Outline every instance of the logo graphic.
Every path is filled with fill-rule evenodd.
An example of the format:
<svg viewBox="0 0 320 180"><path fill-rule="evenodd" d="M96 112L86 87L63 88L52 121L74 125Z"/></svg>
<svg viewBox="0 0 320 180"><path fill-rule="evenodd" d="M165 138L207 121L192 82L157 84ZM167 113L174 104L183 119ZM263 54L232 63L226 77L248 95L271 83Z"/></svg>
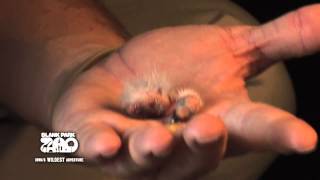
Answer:
<svg viewBox="0 0 320 180"><path fill-rule="evenodd" d="M40 140L42 144L40 148L41 152L46 153L73 153L78 149L79 145L79 144L76 138L75 137L75 133L41 133L41 138Z"/></svg>
<svg viewBox="0 0 320 180"><path fill-rule="evenodd" d="M77 139L75 133L65 132L52 132L48 133L46 132L42 132L41 135L40 141L42 144L40 147L40 151L46 154L68 153L75 153L79 147L79 143ZM36 157L34 158L34 162L39 163L82 163L84 162L84 158L80 157L69 157L59 156L55 156L53 157Z"/></svg>

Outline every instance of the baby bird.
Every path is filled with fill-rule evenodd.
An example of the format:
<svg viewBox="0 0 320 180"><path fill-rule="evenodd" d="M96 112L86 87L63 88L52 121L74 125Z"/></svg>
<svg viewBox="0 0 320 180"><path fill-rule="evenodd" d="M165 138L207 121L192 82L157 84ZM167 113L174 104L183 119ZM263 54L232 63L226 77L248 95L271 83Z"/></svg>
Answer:
<svg viewBox="0 0 320 180"><path fill-rule="evenodd" d="M170 82L165 75L161 75L158 73L154 72L144 77L140 77L128 82L125 86L122 96L122 107L126 114L132 117L137 118L158 118L163 119L163 122L168 124L175 123L182 121L186 121L192 117L195 114L200 111L203 105L203 102L199 94L194 90L190 88L176 88L172 86Z"/></svg>

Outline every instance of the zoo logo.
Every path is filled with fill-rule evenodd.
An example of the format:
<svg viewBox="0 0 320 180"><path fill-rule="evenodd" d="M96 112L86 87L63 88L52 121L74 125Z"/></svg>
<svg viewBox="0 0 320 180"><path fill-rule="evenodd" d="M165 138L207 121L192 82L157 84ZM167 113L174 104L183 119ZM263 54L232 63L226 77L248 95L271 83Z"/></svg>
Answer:
<svg viewBox="0 0 320 180"><path fill-rule="evenodd" d="M79 145L78 141L75 136L75 133L56 133L49 132L51 133L43 132L42 131L40 141L42 144L40 148L41 152L46 153L73 153L78 149Z"/></svg>

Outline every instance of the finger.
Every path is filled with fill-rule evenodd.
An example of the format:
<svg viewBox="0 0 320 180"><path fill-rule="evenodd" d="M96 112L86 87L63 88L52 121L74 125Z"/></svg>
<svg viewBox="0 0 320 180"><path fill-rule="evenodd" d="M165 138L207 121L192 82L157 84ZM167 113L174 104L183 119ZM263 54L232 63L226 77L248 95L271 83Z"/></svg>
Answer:
<svg viewBox="0 0 320 180"><path fill-rule="evenodd" d="M307 6L288 13L281 17L263 25L255 27L238 28L232 29L229 33L231 36L232 41L231 45L234 55L240 57L245 57L249 60L250 70L246 76L251 76L277 61L293 57L298 57L310 54L320 50L320 23L318 19L320 15L320 4Z"/></svg>
<svg viewBox="0 0 320 180"><path fill-rule="evenodd" d="M79 155L91 161L97 161L101 158L110 158L116 155L120 149L122 143L120 138L116 132L109 126L104 123L88 123L85 128L80 129L75 133L78 135L78 139L80 144L79 153Z"/></svg>
<svg viewBox="0 0 320 180"><path fill-rule="evenodd" d="M245 150L271 150L282 153L288 153L292 152L305 153L309 152L315 149L317 139L317 135L314 129L306 123L293 115L287 112L262 103L245 102L234 105L226 112L224 116L225 124L229 131L229 138L231 142L235 143L238 148Z"/></svg>
<svg viewBox="0 0 320 180"><path fill-rule="evenodd" d="M132 156L136 163L140 164L144 164L144 155L150 155L157 157L163 156L168 153L171 145L173 136L170 132L160 121L149 119L140 120L127 117L121 114L114 112L105 110L99 115L103 122L107 124L118 132L122 138L128 142L129 149Z"/></svg>
<svg viewBox="0 0 320 180"><path fill-rule="evenodd" d="M79 155L91 161L99 163L105 171L113 175L126 177L139 174L140 173L155 166L161 157L166 155L170 151L170 147L172 143L172 135L168 129L159 122L152 120L143 120L132 119L118 113L105 109L90 109L86 111L79 112L64 118L66 119L64 124L57 127L60 130L75 132L79 141L80 146Z"/></svg>
<svg viewBox="0 0 320 180"><path fill-rule="evenodd" d="M66 113L61 113L56 117L56 121L53 125L53 129L60 132L62 131L67 132L73 132L76 134L79 144L79 149L76 154L90 161L97 161L99 157L109 158L117 154L122 144L119 136L115 129L110 125L101 120L108 117L107 112L102 109L86 110L74 111L75 113L68 114Z"/></svg>
<svg viewBox="0 0 320 180"><path fill-rule="evenodd" d="M219 118L206 113L204 113L197 116L193 117L191 121L187 124L184 130L183 135L185 141L191 148L195 145L202 145L209 144L218 140L218 139L225 138L226 136L226 130L223 121ZM194 150L196 150L198 146L196 146Z"/></svg>
<svg viewBox="0 0 320 180"><path fill-rule="evenodd" d="M158 166L162 161L164 157L170 153L172 147L173 141L173 136L169 130L165 126L159 122L154 120L137 120L128 118L123 116L123 115L112 112L110 112L108 117L110 118L104 120L106 122L120 132L124 145L121 152L114 160L110 161L105 161L104 165L105 169L113 174L132 178L136 177L139 178L152 176L148 172L152 172L154 168ZM113 120L109 120L112 116Z"/></svg>
<svg viewBox="0 0 320 180"><path fill-rule="evenodd" d="M226 131L222 122L219 118L206 114L202 114L194 117L187 125L183 133L183 140L176 144L176 147L172 155L168 157L167 164L159 170L158 179L180 180L181 179L194 179L198 178L203 175L207 171L216 167L223 156L225 150L226 140Z"/></svg>
<svg viewBox="0 0 320 180"><path fill-rule="evenodd" d="M144 127L140 127L132 131L124 140L126 145L123 149L123 151L119 154L118 158L113 161L106 161L104 168L113 174L124 177L136 178L140 179L144 177L151 177L154 170L163 160L164 157L169 154L171 150L172 142L172 135L164 126L160 125L155 125L156 123Z"/></svg>
<svg viewBox="0 0 320 180"><path fill-rule="evenodd" d="M160 158L166 156L170 152L173 140L173 137L169 130L167 130L164 126L159 123L155 123L154 125L150 125L146 127L142 127L131 134L129 138L129 151L131 156L135 163L136 163L142 167L146 167L150 165L151 161L150 160L154 158Z"/></svg>

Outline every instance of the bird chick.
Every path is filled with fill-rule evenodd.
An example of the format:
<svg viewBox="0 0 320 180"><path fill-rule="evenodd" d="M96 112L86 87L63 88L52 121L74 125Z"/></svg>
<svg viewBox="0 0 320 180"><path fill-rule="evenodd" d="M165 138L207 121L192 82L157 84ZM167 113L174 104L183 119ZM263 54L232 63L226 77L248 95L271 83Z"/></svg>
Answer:
<svg viewBox="0 0 320 180"><path fill-rule="evenodd" d="M125 112L130 116L136 118L159 118L163 119L164 123L170 124L175 123L179 121L186 121L192 117L195 114L200 111L203 105L203 102L200 96L195 90L188 88L177 88L173 87L168 79L163 75L154 72L147 76L137 78L129 82L125 85L122 97L122 107Z"/></svg>

